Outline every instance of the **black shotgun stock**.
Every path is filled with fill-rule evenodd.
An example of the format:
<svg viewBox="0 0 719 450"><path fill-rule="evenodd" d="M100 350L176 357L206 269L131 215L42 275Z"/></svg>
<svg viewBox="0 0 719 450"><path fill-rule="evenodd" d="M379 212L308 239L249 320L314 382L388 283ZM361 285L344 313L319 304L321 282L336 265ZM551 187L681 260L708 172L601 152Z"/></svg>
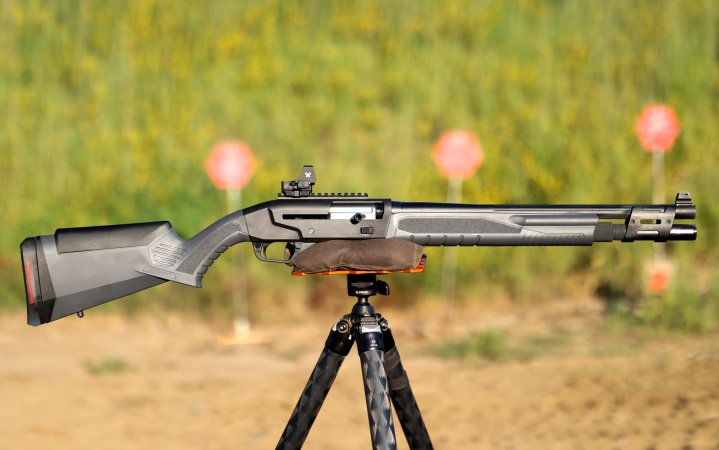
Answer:
<svg viewBox="0 0 719 450"><path fill-rule="evenodd" d="M168 221L81 228L59 229L54 234L27 238L20 245L26 292L28 324L40 325L168 281L201 287L203 276L218 256L230 246L242 242L251 242L256 255L261 261L294 264L300 255L314 245L328 242L394 239L422 246L519 246L542 245L591 245L595 242L612 242L695 240L697 232L694 224L677 224L675 220L693 220L697 210L688 193L678 193L674 204L658 205L627 204L609 205L487 205L395 202L388 199L373 199L364 194L312 194L315 176L313 166L305 166L297 180L282 182L279 198L235 212L217 221L190 239L181 239ZM266 251L269 245L278 242L286 243L286 258L281 260L267 258ZM395 252L404 247L394 245L368 246L375 252ZM341 252L353 247L333 246L333 257L348 259ZM330 254L312 250L321 257Z"/></svg>

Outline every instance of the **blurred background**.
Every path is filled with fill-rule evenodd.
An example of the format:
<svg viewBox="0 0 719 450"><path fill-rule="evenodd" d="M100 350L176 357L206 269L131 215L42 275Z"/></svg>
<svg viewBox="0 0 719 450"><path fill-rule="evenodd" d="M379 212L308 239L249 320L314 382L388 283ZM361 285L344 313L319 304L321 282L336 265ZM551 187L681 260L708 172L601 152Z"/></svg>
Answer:
<svg viewBox="0 0 719 450"><path fill-rule="evenodd" d="M649 290L650 243L599 245L589 248L460 248L453 313L444 323L416 324L442 307L442 249L429 249L425 274L392 276L393 295L379 304L407 325L397 333L418 344L407 351L431 372L436 364L449 364L466 377L506 377L505 369L524 373L528 361L585 366L566 381L568 388L592 384L595 359L637 361L647 353L646 369L687 370L697 376L718 369L715 331L719 320L719 250L712 235L718 231L717 176L719 155L719 5L716 1L414 1L303 2L37 1L4 0L0 6L0 204L5 231L0 234L0 309L3 313L5 354L27 354L18 344L21 334L46 352L70 332L94 335L92 319L124 339L152 328L160 354L175 342L166 332L196 327L201 338L184 343L188 351L245 361L272 352L298 373L265 437L263 425L247 425L257 439L244 446L270 447L299 392L332 318L349 308L340 277L289 277L289 267L258 263L247 248L238 248L241 271L222 258L208 272L201 290L167 284L90 311L81 325L55 323L33 331L23 325L24 292L17 248L24 237L52 233L56 228L166 220L188 238L226 213L225 194L214 187L203 168L211 148L222 140L241 140L254 151L258 169L241 196L244 207L275 197L281 179L294 179L303 163L316 165L319 192L361 192L402 201L446 201L447 183L432 161L432 145L449 129L467 130L478 137L484 151L483 165L463 183L462 201L472 203L651 203L653 164L635 136L635 122L647 103L670 104L681 123L681 133L665 159L666 203L672 203L675 192L690 191L698 207L698 241L667 246L673 272L662 294ZM231 329L232 283L239 276L246 284L252 322L269 336L310 313L322 316L315 346L307 345L307 364L298 368L287 354L305 351L303 346L217 349L211 336ZM719 386L707 376L706 396L698 401L682 388L657 398L660 431L676 405L701 405L668 441L701 448L719 434ZM99 355L67 345L84 356L66 372L94 381L99 373L106 390L126 384L108 379L143 379L144 374L178 371L181 366L145 366L130 348ZM587 433L525 434L511 429L526 448L560 448L561 441L576 449L581 435L609 448L632 433L594 435L597 428L587 425ZM505 441L452 441L459 433L433 415L442 447L503 448ZM172 415L136 392L107 410ZM156 445L152 432L127 422L116 445ZM219 433L199 429L200 442L179 438L174 448L227 448ZM239 411L191 405L187 417L207 417L211 410L227 420ZM6 360L5 380L33 378ZM82 448L83 438L68 431L50 436ZM20 424L15 448L32 448ZM162 400L162 388L149 382L147 398ZM591 399L576 406L597 412L604 400ZM349 409L357 409L357 429L366 428L359 399ZM704 369L683 364L693 354ZM635 424L627 415L617 421L632 430ZM597 363L601 374L622 373ZM574 363L577 352L592 361ZM530 323L525 334L513 326ZM570 325L557 329L565 315Z"/></svg>

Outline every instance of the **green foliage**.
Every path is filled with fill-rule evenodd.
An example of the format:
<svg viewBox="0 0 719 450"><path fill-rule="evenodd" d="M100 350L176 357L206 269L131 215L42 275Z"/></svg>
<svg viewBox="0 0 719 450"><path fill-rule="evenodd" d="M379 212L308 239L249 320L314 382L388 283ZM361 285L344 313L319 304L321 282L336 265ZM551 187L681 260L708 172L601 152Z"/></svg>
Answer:
<svg viewBox="0 0 719 450"><path fill-rule="evenodd" d="M651 195L649 155L641 150L633 132L634 119L648 101L673 104L682 122L682 134L667 158L667 192L690 190L699 204L700 240L675 249L691 270L719 256L710 234L719 229L719 205L715 201L719 134L719 6L715 1L537 2L522 0L351 2L212 1L181 4L165 0L83 1L5 0L0 11L0 124L0 203L4 227L0 239L0 303L21 304L22 291L16 246L26 236L51 233L55 228L170 219L182 235L190 236L224 213L224 196L213 188L202 169L209 147L222 138L242 139L254 149L259 161L258 172L244 192L245 205L272 198L281 179L294 176L302 163L316 164L320 191L364 191L401 200L444 201L447 184L433 167L429 151L440 133L453 127L477 132L487 155L476 176L465 182L463 201L481 203L649 202ZM462 249L459 282L465 295L490 288L518 297L534 297L546 280L561 280L572 274L586 274L588 285L605 283L614 291L641 296L642 264L649 255L649 244L595 246L591 249ZM248 262L250 290L280 292L290 286L277 269L260 268ZM423 288L437 287L442 250L431 250L425 277L397 277L396 283L423 283ZM223 291L206 282L210 297L220 297ZM219 265L218 276L231 277L229 266Z"/></svg>
<svg viewBox="0 0 719 450"><path fill-rule="evenodd" d="M671 284L664 296L648 295L636 309L619 307L612 311L615 321L625 325L638 325L648 327L660 331L697 333L715 329L719 321L719 283L716 270L705 272L693 273L686 270L680 270L676 277L676 281Z"/></svg>
<svg viewBox="0 0 719 450"><path fill-rule="evenodd" d="M512 337L502 330L491 330L486 332L475 333L463 338L445 342L433 348L434 353L445 358L455 358L467 360L479 360L495 362L501 362L510 360L521 361L527 361L556 352L564 347L570 340L568 335L559 333L544 335L533 335L521 337Z"/></svg>
<svg viewBox="0 0 719 450"><path fill-rule="evenodd" d="M480 358L492 361L498 361L505 360L508 356L509 351L508 340L506 333L499 331L489 331L475 334L469 337L442 344L435 349L435 353L443 357L452 358Z"/></svg>
<svg viewBox="0 0 719 450"><path fill-rule="evenodd" d="M647 299L645 309L640 315L640 321L645 324L663 329L692 332L708 331L715 327L718 316L716 297L716 292L711 301L704 297L699 295L687 286L682 286L673 290L665 297Z"/></svg>
<svg viewBox="0 0 719 450"><path fill-rule="evenodd" d="M98 375L117 374L125 372L128 368L128 364L124 359L115 357L108 357L97 360L89 360L84 362L84 366L87 372L92 375Z"/></svg>

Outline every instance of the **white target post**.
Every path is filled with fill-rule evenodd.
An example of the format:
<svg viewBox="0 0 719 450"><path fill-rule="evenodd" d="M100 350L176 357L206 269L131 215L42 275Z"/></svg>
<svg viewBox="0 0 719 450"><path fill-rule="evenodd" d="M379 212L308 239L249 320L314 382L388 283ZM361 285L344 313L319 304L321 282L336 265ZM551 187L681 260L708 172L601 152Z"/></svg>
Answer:
<svg viewBox="0 0 719 450"><path fill-rule="evenodd" d="M664 154L671 149L680 132L680 123L675 112L670 106L659 104L650 104L643 109L635 125L635 132L644 150L652 154L652 181L653 192L652 199L654 204L666 204L664 175L665 171L665 163ZM649 271L649 289L656 294L663 294L671 274L671 266L666 257L666 249L665 244L655 244L652 265Z"/></svg>
<svg viewBox="0 0 719 450"><path fill-rule="evenodd" d="M226 205L228 214L241 209L242 188L247 185L254 173L256 165L254 155L247 145L238 141L225 141L217 144L213 147L205 163L205 170L216 188L226 191ZM245 278L242 272L242 255L238 252L231 252L231 261L233 274L232 279L233 319L234 339L231 341L240 343L248 341L250 336L251 328L249 313L249 303L247 298Z"/></svg>
<svg viewBox="0 0 719 450"><path fill-rule="evenodd" d="M432 152L432 157L441 174L448 179L447 203L461 203L463 181L473 175L481 164L484 157L483 150L477 137L470 132L455 130L444 133L437 141ZM441 280L442 286L442 297L445 305L453 302L455 294L457 255L457 247L446 247L443 251L444 255Z"/></svg>

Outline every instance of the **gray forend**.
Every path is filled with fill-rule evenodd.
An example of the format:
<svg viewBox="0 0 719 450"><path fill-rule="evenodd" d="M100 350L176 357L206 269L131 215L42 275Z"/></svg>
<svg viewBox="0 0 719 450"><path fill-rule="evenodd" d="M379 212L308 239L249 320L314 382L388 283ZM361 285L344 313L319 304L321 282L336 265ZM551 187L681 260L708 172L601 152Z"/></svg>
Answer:
<svg viewBox="0 0 719 450"><path fill-rule="evenodd" d="M547 211L503 211L465 205L441 205L430 207L422 205L418 206L394 203L391 229L394 233L387 236L407 240L424 246L497 246L568 245L591 245L595 240L595 231L599 218L596 214L581 214L560 210L553 214Z"/></svg>

